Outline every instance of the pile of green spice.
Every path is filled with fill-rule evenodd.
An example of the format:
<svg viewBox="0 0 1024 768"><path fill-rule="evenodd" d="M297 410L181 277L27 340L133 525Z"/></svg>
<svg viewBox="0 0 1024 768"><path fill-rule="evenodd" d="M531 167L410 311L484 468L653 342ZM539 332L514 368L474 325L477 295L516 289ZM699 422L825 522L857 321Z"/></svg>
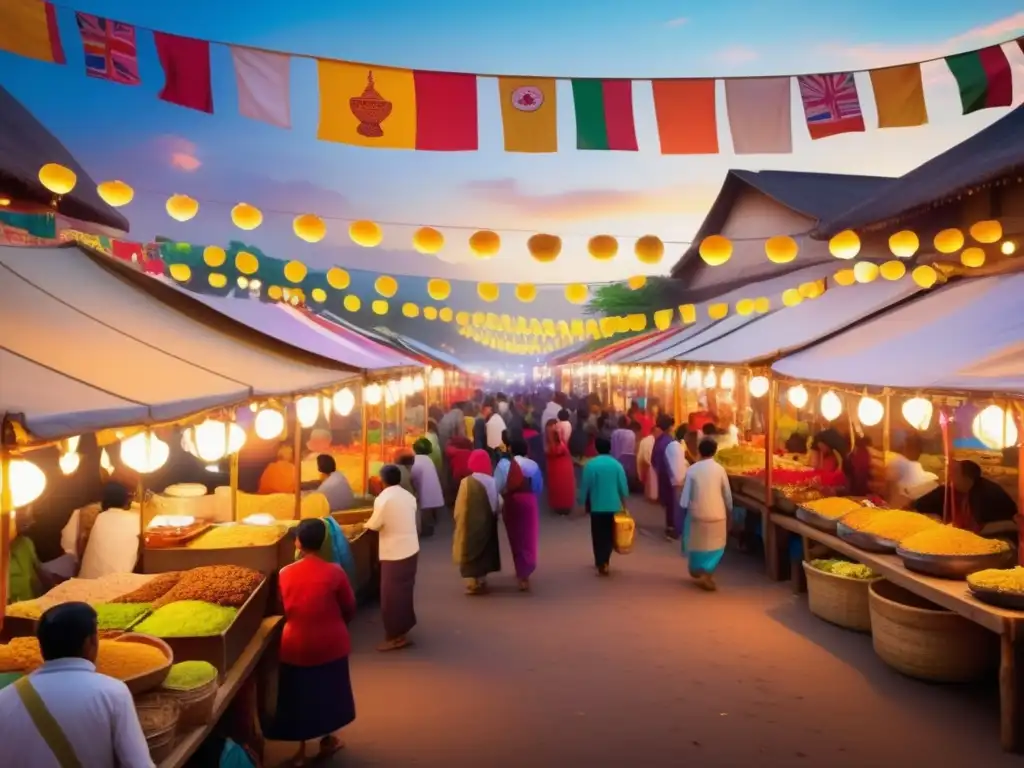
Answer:
<svg viewBox="0 0 1024 768"><path fill-rule="evenodd" d="M115 603L98 603L93 605L98 617L98 627L99 631L108 630L127 630L137 621L151 611L151 606L147 604Z"/></svg>
<svg viewBox="0 0 1024 768"><path fill-rule="evenodd" d="M161 607L133 628L135 632L161 637L193 637L218 635L230 626L238 612L238 608L221 606L197 600L185 600L170 603Z"/></svg>
<svg viewBox="0 0 1024 768"><path fill-rule="evenodd" d="M173 665L170 669L167 677L161 686L165 689L176 691L191 691L206 685L218 677L217 669L210 663L203 661L185 661Z"/></svg>

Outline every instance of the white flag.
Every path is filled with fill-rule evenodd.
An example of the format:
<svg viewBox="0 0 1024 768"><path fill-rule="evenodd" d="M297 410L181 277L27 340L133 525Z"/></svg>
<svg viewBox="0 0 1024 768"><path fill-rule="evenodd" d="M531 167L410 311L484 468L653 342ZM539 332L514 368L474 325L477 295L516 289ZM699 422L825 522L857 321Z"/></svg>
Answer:
<svg viewBox="0 0 1024 768"><path fill-rule="evenodd" d="M768 78L725 79L725 88L728 116L735 154L792 154L792 124L791 77L772 77Z"/></svg>
<svg viewBox="0 0 1024 768"><path fill-rule="evenodd" d="M238 93L239 112L244 116L284 128L290 128L290 59L289 55L256 50L248 48L231 46L231 51Z"/></svg>

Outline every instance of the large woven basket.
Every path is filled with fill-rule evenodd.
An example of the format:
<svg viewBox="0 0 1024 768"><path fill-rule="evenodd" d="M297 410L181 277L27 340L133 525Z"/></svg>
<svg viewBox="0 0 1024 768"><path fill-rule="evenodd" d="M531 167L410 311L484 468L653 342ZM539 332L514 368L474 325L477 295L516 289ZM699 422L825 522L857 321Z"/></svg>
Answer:
<svg viewBox="0 0 1024 768"><path fill-rule="evenodd" d="M216 695L219 689L219 682L216 677L208 683L188 691L182 691L164 688L160 689L160 694L178 703L179 707L179 716L178 723L179 729L204 726L211 722L216 702Z"/></svg>
<svg viewBox="0 0 1024 768"><path fill-rule="evenodd" d="M874 650L882 660L905 675L934 682L969 682L984 678L994 672L998 665L998 637L983 628L886 580L872 582L869 591L869 599Z"/></svg>
<svg viewBox="0 0 1024 768"><path fill-rule="evenodd" d="M838 626L857 631L870 632L872 628L869 601L869 587L875 580L856 579L821 571L804 561L803 566L806 577L809 608L812 613L822 619Z"/></svg>

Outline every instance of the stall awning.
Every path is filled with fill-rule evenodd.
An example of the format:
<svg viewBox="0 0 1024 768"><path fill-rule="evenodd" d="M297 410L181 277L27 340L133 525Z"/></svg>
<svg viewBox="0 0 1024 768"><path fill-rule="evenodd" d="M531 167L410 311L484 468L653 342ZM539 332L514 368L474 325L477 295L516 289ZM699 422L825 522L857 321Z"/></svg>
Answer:
<svg viewBox="0 0 1024 768"><path fill-rule="evenodd" d="M216 407L234 405L254 396L273 397L314 391L339 384L359 373L351 368L287 346L215 315L200 305L173 292L172 302L73 246L42 248L0 247L0 326L6 330L0 337L0 412L19 421L37 440L50 440L104 427L171 421Z"/></svg>
<svg viewBox="0 0 1024 768"><path fill-rule="evenodd" d="M1024 394L1024 315L1021 310L1021 298L1024 294L1024 274L968 279L946 285L852 327L816 345L778 361L772 368L779 374L797 379L860 386L886 386L914 390L919 389L990 392L1005 394Z"/></svg>

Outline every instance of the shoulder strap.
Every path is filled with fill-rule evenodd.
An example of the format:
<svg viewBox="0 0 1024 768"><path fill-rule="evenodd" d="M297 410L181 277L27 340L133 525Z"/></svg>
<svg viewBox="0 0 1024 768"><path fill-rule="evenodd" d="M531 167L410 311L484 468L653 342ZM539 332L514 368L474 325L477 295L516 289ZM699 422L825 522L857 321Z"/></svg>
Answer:
<svg viewBox="0 0 1024 768"><path fill-rule="evenodd" d="M26 676L19 679L14 685L15 689L27 711L37 730L52 751L58 763L61 768L82 768L73 748L60 725Z"/></svg>

